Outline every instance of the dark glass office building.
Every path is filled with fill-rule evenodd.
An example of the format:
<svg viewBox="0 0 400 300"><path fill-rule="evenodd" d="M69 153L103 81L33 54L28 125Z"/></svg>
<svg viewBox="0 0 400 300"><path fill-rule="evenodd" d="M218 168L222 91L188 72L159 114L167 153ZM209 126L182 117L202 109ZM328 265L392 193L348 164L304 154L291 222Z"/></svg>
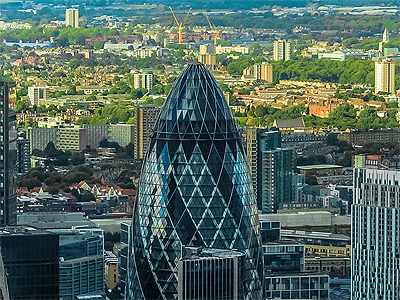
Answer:
<svg viewBox="0 0 400 300"><path fill-rule="evenodd" d="M5 273L7 282L9 295L10 299L26 300L35 299L59 299L59 235L30 227L18 226L16 227L5 227L0 232L0 246L4 269L0 271Z"/></svg>
<svg viewBox="0 0 400 300"><path fill-rule="evenodd" d="M201 64L195 63L187 66L175 83L164 105L156 123L143 166L137 201L134 212L126 294L126 299L178 299L178 263L181 257L181 246L237 250L244 252L246 256L243 275L243 299L263 299L263 268L260 232L256 201L241 139L228 105L217 83L209 71Z"/></svg>
<svg viewBox="0 0 400 300"><path fill-rule="evenodd" d="M15 84L10 82L0 82L0 226L4 226L16 223L16 214L17 210L16 206L17 170L17 133L16 108L16 99Z"/></svg>
<svg viewBox="0 0 400 300"><path fill-rule="evenodd" d="M244 286L243 279L243 275L245 256L243 252L231 250L226 250L197 247L182 247L182 251L181 258L178 264L178 300L190 300L205 299L222 300L243 299L244 296L243 291Z"/></svg>

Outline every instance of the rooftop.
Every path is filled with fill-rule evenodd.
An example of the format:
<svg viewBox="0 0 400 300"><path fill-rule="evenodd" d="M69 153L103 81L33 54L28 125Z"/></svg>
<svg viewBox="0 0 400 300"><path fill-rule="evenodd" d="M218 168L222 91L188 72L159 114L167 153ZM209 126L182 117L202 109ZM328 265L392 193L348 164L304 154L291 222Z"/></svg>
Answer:
<svg viewBox="0 0 400 300"><path fill-rule="evenodd" d="M303 170L323 169L343 168L343 166L337 165L322 164L320 165L313 165L301 166L297 166L298 169Z"/></svg>
<svg viewBox="0 0 400 300"><path fill-rule="evenodd" d="M281 229L281 236L295 238L295 237L299 237L311 239L322 239L320 238L335 240L349 241L350 243L350 237L342 234L336 234L324 232L309 232L298 230L287 230Z"/></svg>
<svg viewBox="0 0 400 300"><path fill-rule="evenodd" d="M329 275L327 274L316 272L274 272L273 273L267 274L265 274L266 279L268 277L325 277L329 278Z"/></svg>
<svg viewBox="0 0 400 300"><path fill-rule="evenodd" d="M219 258L230 258L245 255L244 253L240 251L221 249L210 248L196 247L189 247L183 246L182 249L182 260L204 259Z"/></svg>
<svg viewBox="0 0 400 300"><path fill-rule="evenodd" d="M43 234L55 234L48 231L42 230L43 229L27 226L6 226L8 227L1 228L0 231L0 236L19 235L24 235Z"/></svg>
<svg viewBox="0 0 400 300"><path fill-rule="evenodd" d="M302 118L300 119L290 119L280 120L276 120L276 127L281 128L301 128L305 127L305 124L303 119Z"/></svg>

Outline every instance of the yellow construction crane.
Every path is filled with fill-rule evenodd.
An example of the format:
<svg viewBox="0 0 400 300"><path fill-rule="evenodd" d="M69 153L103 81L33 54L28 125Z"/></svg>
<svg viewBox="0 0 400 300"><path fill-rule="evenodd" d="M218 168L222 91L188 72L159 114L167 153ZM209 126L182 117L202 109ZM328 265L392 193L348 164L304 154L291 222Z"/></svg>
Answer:
<svg viewBox="0 0 400 300"><path fill-rule="evenodd" d="M213 26L205 10L204 13L206 17L211 29L216 32L215 36L214 37L214 45L217 45L217 41L219 37L219 31L215 28L217 27Z"/></svg>
<svg viewBox="0 0 400 300"><path fill-rule="evenodd" d="M192 8L190 8L183 22L179 22L179 21L175 15L175 14L171 6L169 6L169 8L171 11L176 23L178 27L179 40L179 44L182 44L182 30L185 24L190 13Z"/></svg>

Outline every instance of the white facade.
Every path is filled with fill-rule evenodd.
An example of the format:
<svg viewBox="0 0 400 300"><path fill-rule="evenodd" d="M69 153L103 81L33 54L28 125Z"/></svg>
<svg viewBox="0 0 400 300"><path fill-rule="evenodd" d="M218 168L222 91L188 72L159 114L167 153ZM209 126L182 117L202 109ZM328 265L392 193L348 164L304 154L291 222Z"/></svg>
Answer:
<svg viewBox="0 0 400 300"><path fill-rule="evenodd" d="M354 204L352 208L352 268L351 272L352 294L352 300L377 299L393 300L400 299L400 202L400 171L392 171L360 168L354 170Z"/></svg>
<svg viewBox="0 0 400 300"><path fill-rule="evenodd" d="M66 20L65 18L66 27L70 26L73 27L79 27L79 10L77 9L66 9Z"/></svg>
<svg viewBox="0 0 400 300"><path fill-rule="evenodd" d="M393 94L395 93L395 62L389 61L384 61L382 62L375 62L375 93L377 93L381 91L383 92L387 92Z"/></svg>
<svg viewBox="0 0 400 300"><path fill-rule="evenodd" d="M38 106L42 104L41 101L44 100L48 100L49 98L49 87L28 87L28 96L30 103L32 106L34 105Z"/></svg>
<svg viewBox="0 0 400 300"><path fill-rule="evenodd" d="M291 49L290 48L290 42L289 42L285 40L279 40L274 42L274 59L275 61L284 60L290 60Z"/></svg>
<svg viewBox="0 0 400 300"><path fill-rule="evenodd" d="M154 84L154 75L150 73L136 73L132 76L134 76L134 88L136 89L141 88L139 89L144 88L150 91Z"/></svg>

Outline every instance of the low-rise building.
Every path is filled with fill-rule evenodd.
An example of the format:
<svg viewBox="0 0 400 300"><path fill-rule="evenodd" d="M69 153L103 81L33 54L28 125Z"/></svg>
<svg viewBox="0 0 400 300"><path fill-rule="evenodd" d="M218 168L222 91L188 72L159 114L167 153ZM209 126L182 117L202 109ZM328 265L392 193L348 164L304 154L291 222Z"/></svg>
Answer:
<svg viewBox="0 0 400 300"><path fill-rule="evenodd" d="M273 126L279 129L283 134L292 133L303 133L306 131L306 127L303 119L301 118L299 119L295 119L279 120L275 120Z"/></svg>
<svg viewBox="0 0 400 300"><path fill-rule="evenodd" d="M349 144L355 146L362 146L366 144L373 143L400 143L400 129L388 129L386 130L380 130L362 131L358 131L342 132L337 136L339 140L345 141Z"/></svg>
<svg viewBox="0 0 400 300"><path fill-rule="evenodd" d="M322 118L328 118L331 111L331 108L328 106L309 106L309 114L310 116L314 116Z"/></svg>
<svg viewBox="0 0 400 300"><path fill-rule="evenodd" d="M308 299L329 300L329 276L324 274L314 273L300 272L296 274L289 274L285 272L277 273L266 276L265 283L266 299L300 299L304 300Z"/></svg>

